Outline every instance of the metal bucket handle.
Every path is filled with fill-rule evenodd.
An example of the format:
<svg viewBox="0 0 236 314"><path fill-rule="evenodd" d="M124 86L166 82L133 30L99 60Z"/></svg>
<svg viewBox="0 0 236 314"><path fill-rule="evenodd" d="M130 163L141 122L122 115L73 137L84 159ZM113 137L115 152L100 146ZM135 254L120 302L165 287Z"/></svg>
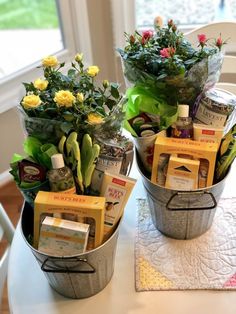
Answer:
<svg viewBox="0 0 236 314"><path fill-rule="evenodd" d="M190 191L192 192L177 192L171 196L166 206L168 208L166 209L172 211L189 210L209 210L215 208L217 205L217 203L214 196L211 192L205 191L198 191L194 192ZM190 195L191 193L191 195L195 194L195 195L200 197L205 194L208 195L211 199L213 203L213 205L209 206L204 206L199 208L194 207L190 207L186 208L181 207L175 208L177 207L171 207L170 205L174 198L185 195Z"/></svg>
<svg viewBox="0 0 236 314"><path fill-rule="evenodd" d="M86 273L84 274L91 273L95 273L96 271L96 270L86 259L76 258L78 257L73 257L69 259L66 258L66 263L67 262L79 262L86 263L92 269L84 270L77 270L71 269L68 267L57 268L59 267L57 266L54 267L46 264L49 262L54 263L55 261L58 262L65 262L65 260L63 260L59 258L53 258L47 257L41 266L41 270L48 273L54 272L52 273Z"/></svg>

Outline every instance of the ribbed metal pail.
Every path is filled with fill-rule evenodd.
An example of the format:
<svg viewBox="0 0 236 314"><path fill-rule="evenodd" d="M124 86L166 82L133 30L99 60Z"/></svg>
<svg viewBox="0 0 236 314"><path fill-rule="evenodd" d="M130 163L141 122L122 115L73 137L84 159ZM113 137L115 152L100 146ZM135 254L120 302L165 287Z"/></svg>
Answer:
<svg viewBox="0 0 236 314"><path fill-rule="evenodd" d="M73 256L65 257L57 257L49 256L36 250L29 242L29 239L32 238L33 230L33 209L29 204L25 203L21 217L21 229L23 237L30 248L53 289L54 289L59 293L66 297L79 299L89 297L99 292L108 284L112 277L114 269L116 249L120 223L113 234L105 243L93 250Z"/></svg>
<svg viewBox="0 0 236 314"><path fill-rule="evenodd" d="M219 200L224 188L226 177L218 183L209 187L192 191L181 191L169 189L159 185L153 184L148 178L136 153L138 168L142 178L143 184L145 188L150 211L153 223L160 232L169 237L177 239L191 239L199 236L206 232L211 227L217 206Z"/></svg>

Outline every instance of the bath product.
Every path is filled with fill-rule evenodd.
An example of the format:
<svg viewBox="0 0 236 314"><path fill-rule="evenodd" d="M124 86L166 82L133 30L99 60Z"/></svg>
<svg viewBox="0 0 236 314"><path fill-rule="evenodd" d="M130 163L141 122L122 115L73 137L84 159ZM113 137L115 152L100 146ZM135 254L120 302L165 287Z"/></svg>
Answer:
<svg viewBox="0 0 236 314"><path fill-rule="evenodd" d="M122 216L124 211L125 206L136 182L136 180L122 175L116 175L109 173L105 171L101 188L101 196L105 197L106 201L105 209L104 230L104 241L111 235L115 228L119 220Z"/></svg>
<svg viewBox="0 0 236 314"><path fill-rule="evenodd" d="M170 156L169 160L166 180L165 187L167 188L179 190L193 190L198 188L198 174L199 166L200 162L198 160L194 160L176 157L177 156Z"/></svg>
<svg viewBox="0 0 236 314"><path fill-rule="evenodd" d="M218 144L214 143L206 143L198 141L194 141L189 139L185 139L162 137L157 137L155 143L154 152L154 156L152 169L151 180L154 184L157 184L159 175L158 168L160 156L163 154L167 154L171 155L175 154L179 157L188 155L190 159L197 159L201 158L207 160L209 165L207 176L207 187L212 185L215 168L216 154L217 154Z"/></svg>
<svg viewBox="0 0 236 314"><path fill-rule="evenodd" d="M189 117L189 107L188 105L180 104L178 106L178 116L177 120L172 126L171 137L180 138L192 138L193 136L193 130L192 119L193 118Z"/></svg>
<svg viewBox="0 0 236 314"><path fill-rule="evenodd" d="M41 217L47 215L58 213L63 214L74 214L85 218L89 217L94 219L96 228L95 231L94 248L100 245L102 241L103 237L104 225L104 218L105 198L103 197L88 196L82 195L71 194L56 192L58 193L39 191L35 199L34 204L34 240L33 238L34 247L37 248L38 246L39 235L40 225L42 221Z"/></svg>
<svg viewBox="0 0 236 314"><path fill-rule="evenodd" d="M215 88L211 88L213 89L208 90L205 94L201 99L198 105L198 107L194 118L194 122L198 123L202 123L216 127L224 127L224 133L225 135L234 124L236 116L236 96L233 94L227 91Z"/></svg>
<svg viewBox="0 0 236 314"><path fill-rule="evenodd" d="M224 129L223 127L219 128L209 125L194 123L193 124L193 138L194 140L208 143L217 143L219 148L223 135Z"/></svg>
<svg viewBox="0 0 236 314"><path fill-rule="evenodd" d="M51 256L67 256L76 255L82 253L86 251L87 241L88 241L89 225L81 223L46 216L41 225L39 241L38 250Z"/></svg>
<svg viewBox="0 0 236 314"><path fill-rule="evenodd" d="M56 154L51 157L52 164L52 168L54 169L48 171L47 175L49 180L50 188L52 192L61 192L68 193L72 194L76 192L76 189L74 180L72 172L70 168L66 166L65 167L63 156L62 154Z"/></svg>

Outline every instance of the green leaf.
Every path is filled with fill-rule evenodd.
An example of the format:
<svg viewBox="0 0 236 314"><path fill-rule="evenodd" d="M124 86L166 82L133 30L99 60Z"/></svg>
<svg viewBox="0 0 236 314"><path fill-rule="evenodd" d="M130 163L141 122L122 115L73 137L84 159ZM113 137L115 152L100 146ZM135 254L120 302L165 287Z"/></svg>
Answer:
<svg viewBox="0 0 236 314"><path fill-rule="evenodd" d="M74 69L69 69L68 72L68 76L72 78L74 78L76 74L76 70Z"/></svg>
<svg viewBox="0 0 236 314"><path fill-rule="evenodd" d="M118 86L115 86L115 84L111 84L111 95L116 99L118 99L120 96L118 89Z"/></svg>
<svg viewBox="0 0 236 314"><path fill-rule="evenodd" d="M40 148L42 144L37 138L29 136L29 137L26 138L23 144L24 150L27 155L34 158L36 160L37 160L37 156L39 152L40 154Z"/></svg>

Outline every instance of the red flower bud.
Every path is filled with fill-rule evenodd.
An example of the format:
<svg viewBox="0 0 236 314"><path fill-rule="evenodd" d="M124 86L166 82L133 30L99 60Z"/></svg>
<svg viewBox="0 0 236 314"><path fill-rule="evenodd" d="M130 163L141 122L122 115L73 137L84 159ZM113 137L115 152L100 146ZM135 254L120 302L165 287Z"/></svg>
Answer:
<svg viewBox="0 0 236 314"><path fill-rule="evenodd" d="M149 30L145 30L147 31L143 31L142 36L141 42L143 46L144 45L148 42L148 41L153 35L153 31Z"/></svg>
<svg viewBox="0 0 236 314"><path fill-rule="evenodd" d="M169 22L167 24L169 28L171 28L173 24L173 20L171 19L167 21Z"/></svg>
<svg viewBox="0 0 236 314"><path fill-rule="evenodd" d="M224 44L223 43L221 36L216 40L216 46L220 48L222 48L220 47Z"/></svg>
<svg viewBox="0 0 236 314"><path fill-rule="evenodd" d="M146 39L150 39L153 35L153 31L149 30L145 30L147 31L143 31L142 36Z"/></svg>
<svg viewBox="0 0 236 314"><path fill-rule="evenodd" d="M172 31L175 32L176 32L177 28L175 24L173 24L172 27Z"/></svg>
<svg viewBox="0 0 236 314"><path fill-rule="evenodd" d="M200 43L201 47L205 47L204 46L206 43L207 39L205 34L199 34L198 37L199 45Z"/></svg>
<svg viewBox="0 0 236 314"><path fill-rule="evenodd" d="M131 34L129 40L130 38L130 44L134 44L135 42L135 37L132 35Z"/></svg>

